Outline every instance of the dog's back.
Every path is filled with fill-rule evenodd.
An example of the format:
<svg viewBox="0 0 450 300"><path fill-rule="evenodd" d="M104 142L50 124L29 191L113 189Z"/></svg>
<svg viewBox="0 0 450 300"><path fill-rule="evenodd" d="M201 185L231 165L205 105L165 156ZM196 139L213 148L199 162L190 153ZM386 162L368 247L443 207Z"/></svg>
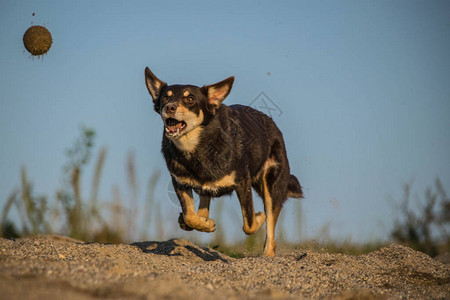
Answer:
<svg viewBox="0 0 450 300"><path fill-rule="evenodd" d="M289 197L302 199L303 195L301 187L296 177L291 175L284 142L282 134L272 119L265 114L248 106L240 105L229 105L230 111L228 115L231 126L236 126L238 132L234 136L242 145L243 162L249 170L252 178L253 187L261 196L260 185L260 176L264 169L275 167L279 170L276 175L268 179L271 186L277 184L283 191L279 192L285 195L283 202Z"/></svg>

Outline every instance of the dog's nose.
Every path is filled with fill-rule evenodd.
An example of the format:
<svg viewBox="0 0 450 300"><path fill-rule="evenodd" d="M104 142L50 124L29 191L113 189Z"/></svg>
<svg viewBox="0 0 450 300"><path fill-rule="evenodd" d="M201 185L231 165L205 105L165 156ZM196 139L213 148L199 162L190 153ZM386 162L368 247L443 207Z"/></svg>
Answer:
<svg viewBox="0 0 450 300"><path fill-rule="evenodd" d="M164 107L166 113L175 113L175 112L177 108L177 104L175 103L170 103L166 105L165 108Z"/></svg>

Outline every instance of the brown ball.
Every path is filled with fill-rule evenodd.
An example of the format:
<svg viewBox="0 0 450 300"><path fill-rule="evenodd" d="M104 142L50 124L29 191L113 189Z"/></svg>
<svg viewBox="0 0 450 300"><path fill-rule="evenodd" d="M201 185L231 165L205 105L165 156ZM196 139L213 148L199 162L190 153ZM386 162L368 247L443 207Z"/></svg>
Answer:
<svg viewBox="0 0 450 300"><path fill-rule="evenodd" d="M48 52L52 44L52 37L49 31L45 27L36 25L37 26L32 26L24 33L23 40L25 48L34 56L42 55Z"/></svg>

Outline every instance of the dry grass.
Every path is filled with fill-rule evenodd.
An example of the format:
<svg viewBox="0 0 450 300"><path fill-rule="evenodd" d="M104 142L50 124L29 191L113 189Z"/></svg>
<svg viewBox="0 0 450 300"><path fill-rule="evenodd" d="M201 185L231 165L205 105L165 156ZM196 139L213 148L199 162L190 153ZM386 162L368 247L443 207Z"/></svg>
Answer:
<svg viewBox="0 0 450 300"><path fill-rule="evenodd" d="M153 172L147 183L144 205L139 205L138 182L134 152L130 152L127 158L126 171L127 182L125 195L118 185L114 187L112 200L103 202L99 201L99 188L107 155L107 148L101 148L97 155L89 196L84 199L81 184L86 167L92 156L95 134L94 130L83 127L80 135L66 152L67 162L63 169L63 184L53 197L45 195L35 195L25 167L21 169L21 188L14 189L4 205L0 221L0 234L4 237L11 238L41 234L58 234L89 242L118 243L165 238L168 229L162 223L167 217L159 201L155 201L155 188L160 178L160 171ZM415 213L409 208L409 186L405 191L405 197L399 210L404 222L398 222L393 232L394 239L422 251L432 250L431 256L448 251L450 243L448 234L450 201L438 179L436 183L437 192L427 191L423 212ZM383 245L378 243L360 245L349 241L332 241L326 233L316 239L294 244L285 240L285 230L281 221L277 228L277 238L278 249L285 251L294 250L299 248L356 255L369 252ZM246 256L261 255L264 242L264 230L259 230L256 234L246 237L243 242L231 244L227 243L223 226L219 226L208 246L236 258ZM224 201L217 201L213 207L216 223L221 223L224 218L234 222L240 222L240 218L224 207ZM296 236L305 241L302 232L302 211L301 202L295 202ZM438 226L444 236L445 243L433 239L430 234L430 226ZM188 238L200 244L198 235L192 234ZM15 209L15 222L10 218ZM411 228L417 230L412 233ZM153 232L151 236L149 229Z"/></svg>
<svg viewBox="0 0 450 300"><path fill-rule="evenodd" d="M113 202L100 202L98 196L102 173L107 154L106 148L101 148L95 163L93 178L88 199L83 199L83 192L81 186L82 178L85 173L85 168L91 157L94 143L95 133L92 129L83 127L73 146L66 151L67 161L63 169L63 186L56 192L54 197L35 195L32 185L27 176L26 167L21 168L21 187L13 191L3 207L0 223L0 230L1 236L11 238L41 234L59 234L86 241L110 243L120 243L131 240L140 220L136 218L138 208L137 178L134 154L130 152L127 160L128 196L123 198L119 187L114 188ZM148 212L155 205L153 192L159 178L159 172L155 172L151 177L148 184L145 207ZM20 220L15 222L11 221L10 217L14 209ZM153 225L147 216L144 223L148 227ZM147 231L143 230L141 235L142 239L147 236Z"/></svg>

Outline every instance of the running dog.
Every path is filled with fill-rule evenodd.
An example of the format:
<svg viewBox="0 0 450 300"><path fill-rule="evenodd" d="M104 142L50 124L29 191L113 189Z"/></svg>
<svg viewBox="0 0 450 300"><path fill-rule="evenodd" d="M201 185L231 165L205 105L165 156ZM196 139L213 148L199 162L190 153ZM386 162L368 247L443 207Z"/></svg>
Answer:
<svg viewBox="0 0 450 300"><path fill-rule="evenodd" d="M164 127L162 142L162 152L171 175L174 188L183 210L178 219L180 227L184 230L196 230L204 232L215 232L215 222L209 215L210 199L235 192L240 202L243 219L243 230L247 235L254 234L266 221L266 237L263 254L274 257L276 245L274 236L276 223L283 205L287 198L302 198L303 194L301 186L297 178L291 174L282 133L270 117L250 107L241 105L226 105L222 103L230 92L235 78L230 77L218 83L201 87L190 85L168 85L156 77L147 66L145 70L146 85L153 100L154 109L161 117ZM252 187L263 200L265 213L261 212L255 213L252 196ZM195 210L192 189L200 196L198 211Z"/></svg>

